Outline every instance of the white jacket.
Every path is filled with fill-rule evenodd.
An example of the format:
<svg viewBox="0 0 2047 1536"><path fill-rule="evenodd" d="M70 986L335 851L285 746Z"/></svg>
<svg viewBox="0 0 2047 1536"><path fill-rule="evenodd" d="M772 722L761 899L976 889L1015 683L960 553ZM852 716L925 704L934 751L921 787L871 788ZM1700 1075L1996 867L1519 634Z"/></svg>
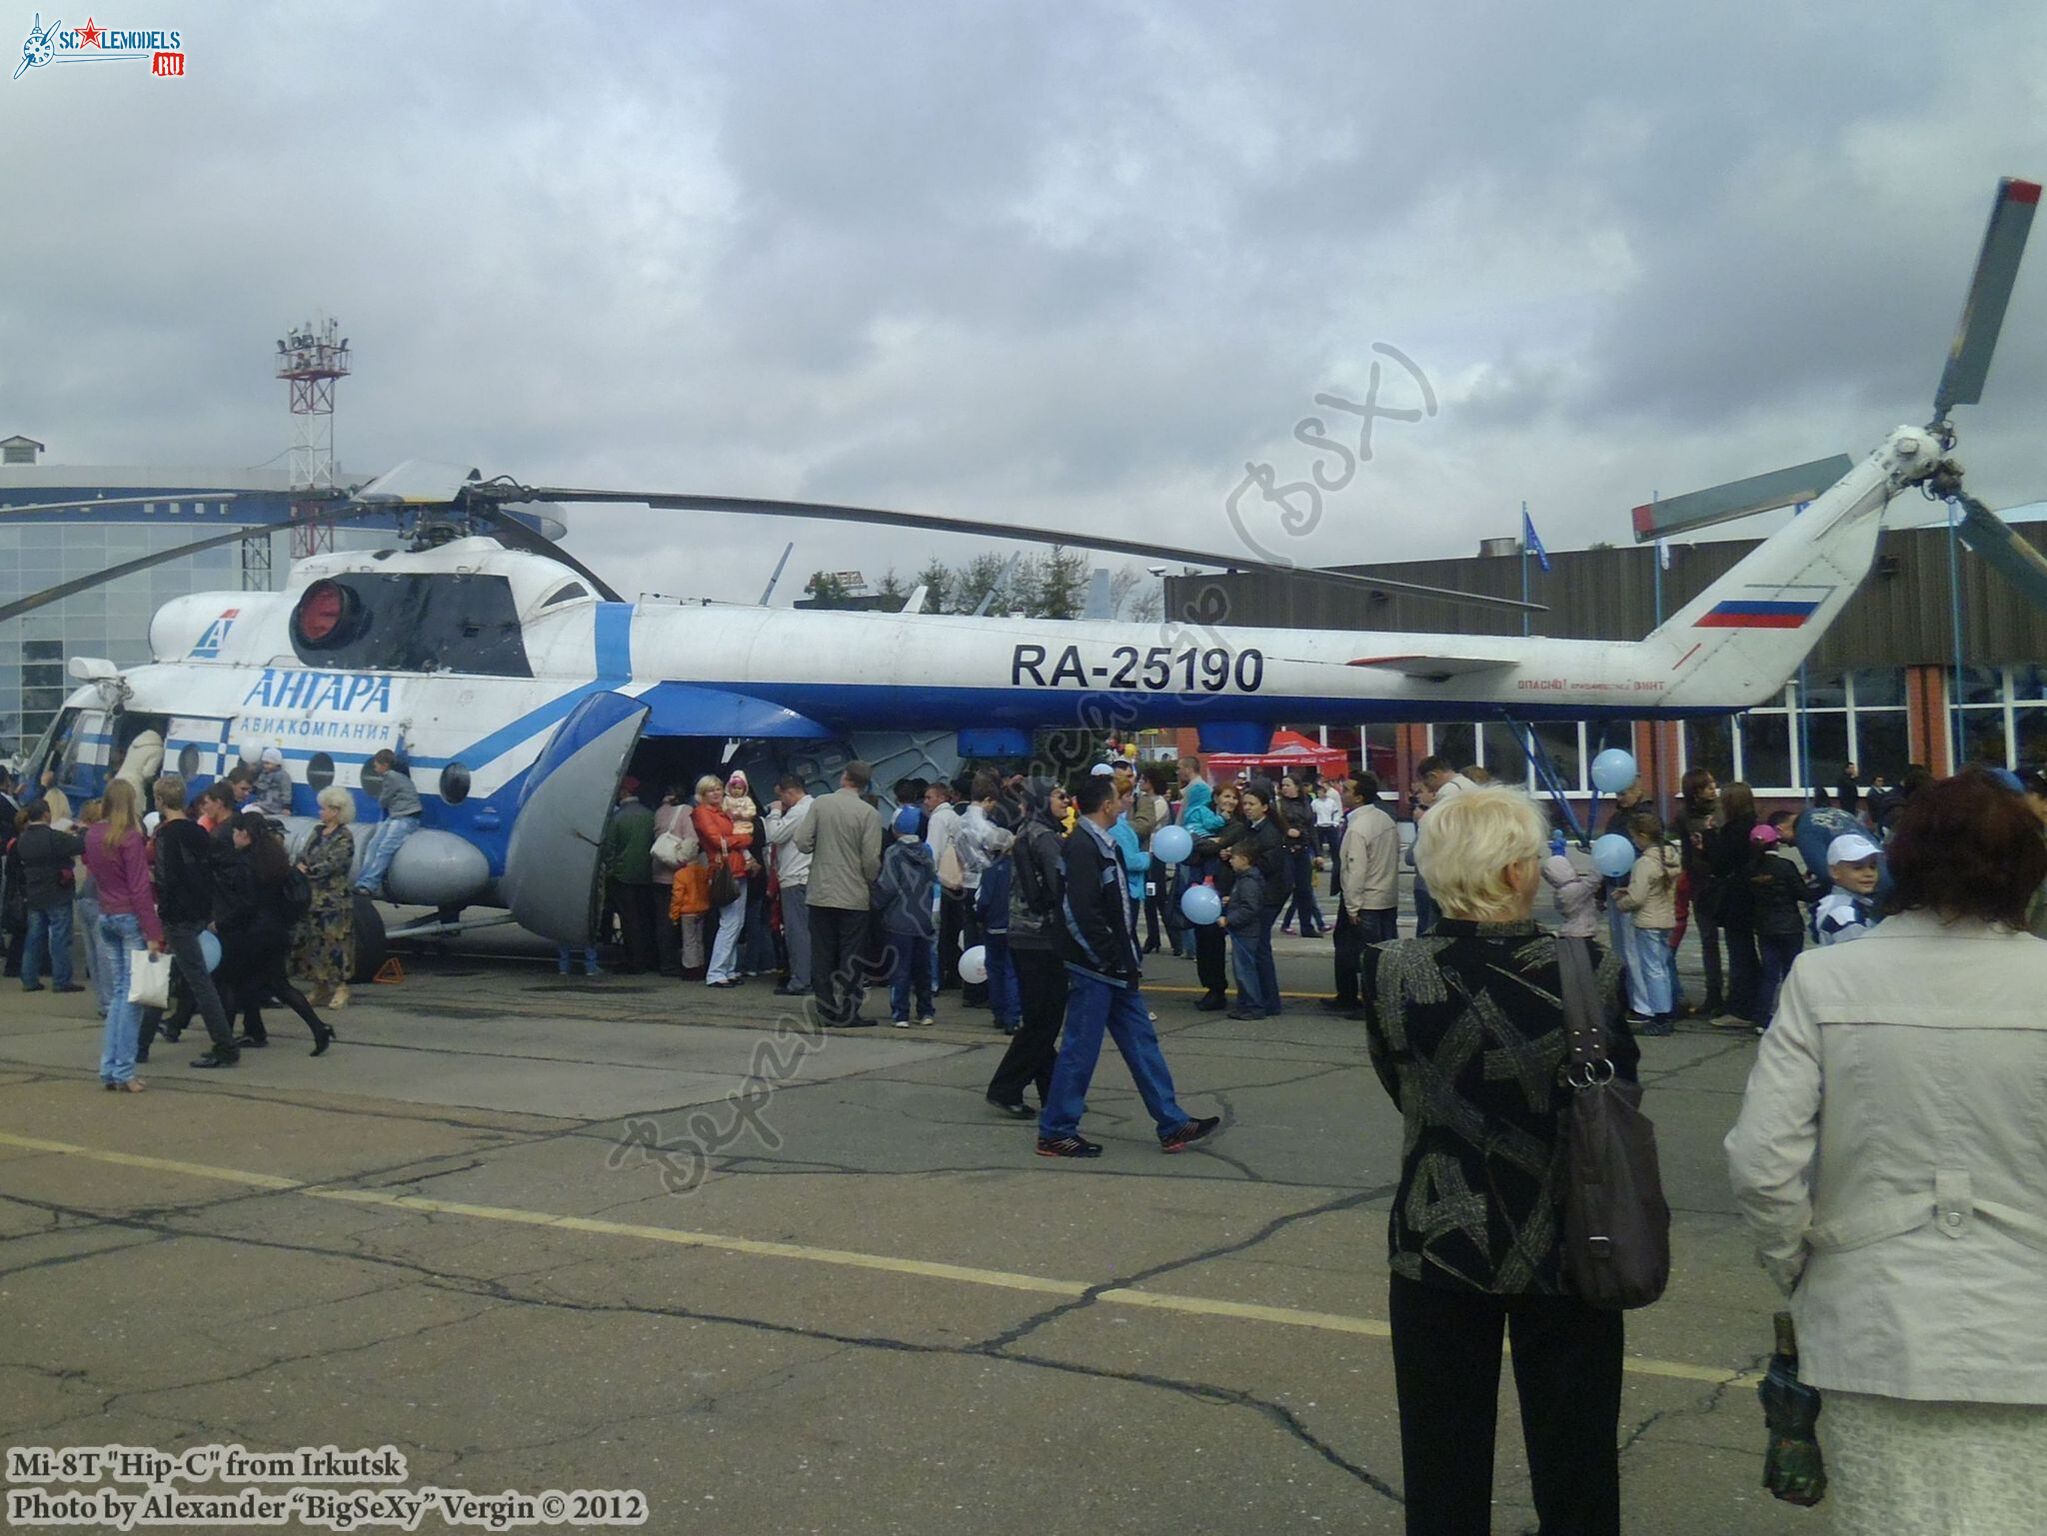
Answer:
<svg viewBox="0 0 2047 1536"><path fill-rule="evenodd" d="M1350 811L1339 847L1339 886L1343 909L1356 916L1364 912L1396 909L1398 904L1397 887L1400 848L1397 827L1381 808L1367 804Z"/></svg>
<svg viewBox="0 0 2047 1536"><path fill-rule="evenodd" d="M1750 1076L1740 1117L1724 1143L1736 1198L1755 1236L1762 1264L1793 1296L1802 1378L1819 1387L1908 1399L2047 1404L2047 941L1968 919L1945 925L1928 913L1893 916L1858 943L1804 952L1792 968Z"/></svg>
<svg viewBox="0 0 2047 1536"><path fill-rule="evenodd" d="M807 886L812 856L799 847L797 837L816 801L806 793L792 809L784 810L777 802L766 818L767 839L774 852L778 882L781 887Z"/></svg>

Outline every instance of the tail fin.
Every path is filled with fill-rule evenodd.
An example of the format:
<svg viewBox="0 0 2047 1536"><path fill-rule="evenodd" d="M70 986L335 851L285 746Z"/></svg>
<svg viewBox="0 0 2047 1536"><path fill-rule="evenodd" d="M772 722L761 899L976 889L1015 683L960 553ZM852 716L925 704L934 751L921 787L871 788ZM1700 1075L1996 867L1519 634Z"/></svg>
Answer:
<svg viewBox="0 0 2047 1536"><path fill-rule="evenodd" d="M1939 459L1939 447L1925 432L1903 427L1832 485L1786 528L1769 538L1650 636L1644 645L1664 648L1673 676L1662 701L1669 706L1751 707L1780 692L1864 580L1873 561L1884 509L1895 492L1929 474Z"/></svg>

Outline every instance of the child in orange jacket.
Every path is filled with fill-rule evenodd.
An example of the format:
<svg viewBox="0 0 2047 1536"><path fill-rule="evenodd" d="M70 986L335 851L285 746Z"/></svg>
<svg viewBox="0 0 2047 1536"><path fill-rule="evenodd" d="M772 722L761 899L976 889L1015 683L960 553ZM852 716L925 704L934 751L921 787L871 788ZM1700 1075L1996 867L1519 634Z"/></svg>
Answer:
<svg viewBox="0 0 2047 1536"><path fill-rule="evenodd" d="M704 917L710 910L710 869L700 856L679 867L674 875L669 915L671 920L680 924L681 964L684 975L701 977L705 967Z"/></svg>

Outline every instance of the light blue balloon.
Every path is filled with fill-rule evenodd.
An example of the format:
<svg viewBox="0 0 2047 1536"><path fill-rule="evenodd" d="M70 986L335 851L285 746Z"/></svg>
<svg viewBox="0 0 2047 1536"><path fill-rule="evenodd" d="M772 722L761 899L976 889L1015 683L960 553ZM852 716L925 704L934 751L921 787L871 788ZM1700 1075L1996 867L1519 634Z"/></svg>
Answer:
<svg viewBox="0 0 2047 1536"><path fill-rule="evenodd" d="M199 944L207 971L210 973L217 970L222 954L220 940L211 930L201 930L199 937Z"/></svg>
<svg viewBox="0 0 2047 1536"><path fill-rule="evenodd" d="M1594 786L1602 793L1616 794L1635 784L1639 777L1638 765L1632 753L1620 748L1609 748L1598 753L1591 766L1591 775Z"/></svg>
<svg viewBox="0 0 2047 1536"><path fill-rule="evenodd" d="M1213 888L1203 883L1188 887L1181 899L1181 910L1189 922L1197 926L1207 926L1216 922L1222 913L1222 900Z"/></svg>
<svg viewBox="0 0 2047 1536"><path fill-rule="evenodd" d="M1593 863L1600 873L1610 878L1622 878L1629 875L1638 857L1637 849L1628 837L1617 833L1610 833L1596 840L1591 850Z"/></svg>
<svg viewBox="0 0 2047 1536"><path fill-rule="evenodd" d="M1177 825L1168 825L1157 830L1152 837L1150 851L1154 859L1174 865L1183 862L1192 856L1193 840L1191 835L1184 827Z"/></svg>

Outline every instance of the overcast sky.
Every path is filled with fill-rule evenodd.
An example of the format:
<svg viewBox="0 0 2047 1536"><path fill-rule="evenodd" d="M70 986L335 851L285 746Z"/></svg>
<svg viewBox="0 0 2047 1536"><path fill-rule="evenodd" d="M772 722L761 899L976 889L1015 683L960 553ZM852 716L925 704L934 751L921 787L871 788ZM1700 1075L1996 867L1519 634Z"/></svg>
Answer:
<svg viewBox="0 0 2047 1536"><path fill-rule="evenodd" d="M1341 467L1293 436L1304 416L1355 447L1359 419L1313 397L1362 400L1376 359L1382 409L1421 406L1400 352L1429 380L1435 416L1375 423L1372 457L1296 539L1254 490L1239 507L1253 537L1311 564L1460 554L1515 530L1524 497L1552 548L1626 538L1634 503L1839 450L1862 454L1898 421L1924 421L1999 174L2047 175L2047 8L2034 3L1660 6L772 3L668 7L339 5L258 9L164 0L96 20L183 31L187 78L155 80L141 64L52 65L0 83L0 127L11 150L0 235L0 433L29 432L61 463L257 464L290 441L273 340L318 307L338 315L356 354L336 415L343 465L362 475L409 456L457 460L531 481L834 499L1233 550L1226 500L1256 463L1282 484ZM594 509L573 512L570 546L622 589L754 598L787 537L794 568L901 569L994 546L894 532ZM2047 229L2023 274L1985 403L1960 418L1972 489L1996 507L2047 496ZM7 73L36 8L11 1L0 13Z"/></svg>

